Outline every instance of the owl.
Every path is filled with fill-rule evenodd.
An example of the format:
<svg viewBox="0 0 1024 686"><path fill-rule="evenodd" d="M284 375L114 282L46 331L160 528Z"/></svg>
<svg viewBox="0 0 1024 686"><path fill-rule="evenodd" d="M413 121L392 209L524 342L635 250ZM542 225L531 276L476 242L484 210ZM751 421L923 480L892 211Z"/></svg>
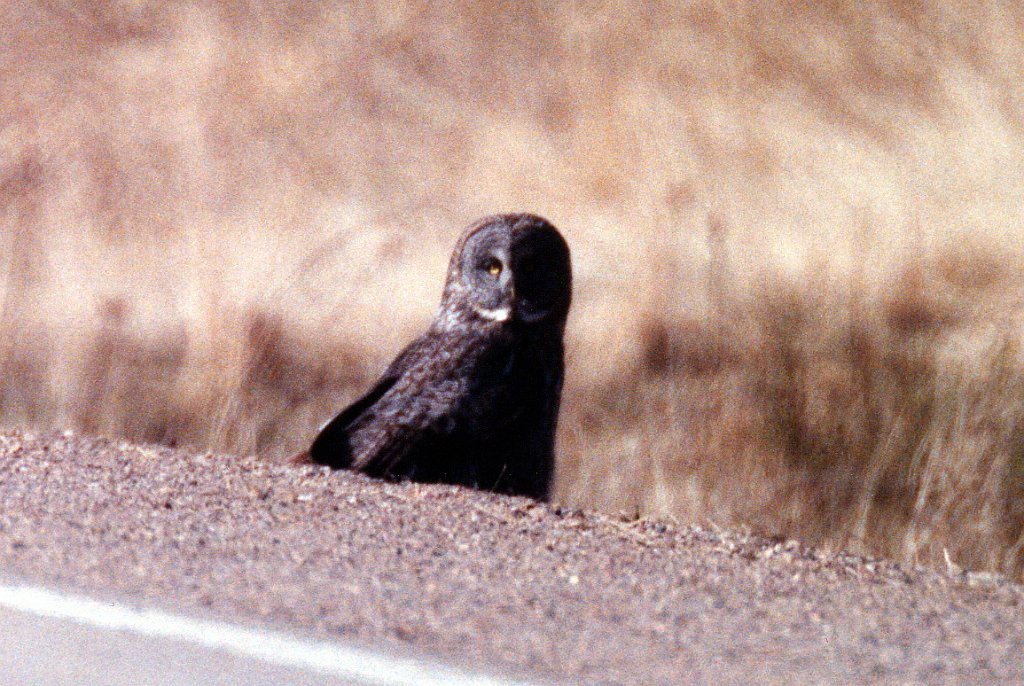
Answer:
<svg viewBox="0 0 1024 686"><path fill-rule="evenodd" d="M466 228L454 247L439 308L427 331L401 351L370 390L323 426L307 451L296 456L295 461L357 470L374 477L455 484L544 500L549 497L554 465L554 444L564 371L563 335L571 299L570 249L557 229L545 219L528 213L487 216Z"/></svg>

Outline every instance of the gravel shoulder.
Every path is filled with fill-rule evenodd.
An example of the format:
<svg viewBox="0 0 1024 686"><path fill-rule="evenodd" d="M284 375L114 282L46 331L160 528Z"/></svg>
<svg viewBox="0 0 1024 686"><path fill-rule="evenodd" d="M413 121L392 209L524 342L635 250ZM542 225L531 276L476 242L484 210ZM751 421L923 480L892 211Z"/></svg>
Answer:
<svg viewBox="0 0 1024 686"><path fill-rule="evenodd" d="M749 682L928 682L983 683L1024 681L1024 588L985 574L952 576L849 555L827 555L785 542L748 535L587 513L454 487L384 483L346 472L270 463L257 458L212 455L59 434L36 436L16 432L0 434L0 577L294 631L310 636L436 655L465 667L488 668L559 682L645 684Z"/></svg>

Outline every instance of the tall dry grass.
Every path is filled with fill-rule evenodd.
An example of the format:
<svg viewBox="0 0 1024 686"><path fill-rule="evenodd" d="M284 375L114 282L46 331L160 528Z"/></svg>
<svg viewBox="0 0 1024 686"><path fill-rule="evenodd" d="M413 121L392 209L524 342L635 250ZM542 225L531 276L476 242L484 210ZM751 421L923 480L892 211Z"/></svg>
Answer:
<svg viewBox="0 0 1024 686"><path fill-rule="evenodd" d="M360 391L432 314L457 228L480 215L503 210L539 211L563 229L573 247L578 293L569 328L569 374L560 435L557 497L572 504L713 521L940 566L946 562L1020 576L1024 567L1024 382L1020 314L1024 243L1019 207L1024 187L1024 13L1013 3L892 2L756 3L740 2L434 5L398 3L64 1L0 2L0 422L9 426L59 427L273 458L302 446L317 424Z"/></svg>

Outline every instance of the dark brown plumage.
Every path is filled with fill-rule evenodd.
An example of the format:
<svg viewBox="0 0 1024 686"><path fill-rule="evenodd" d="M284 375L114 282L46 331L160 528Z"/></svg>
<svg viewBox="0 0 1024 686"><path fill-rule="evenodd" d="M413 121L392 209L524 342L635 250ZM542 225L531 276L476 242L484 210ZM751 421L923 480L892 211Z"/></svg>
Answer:
<svg viewBox="0 0 1024 686"><path fill-rule="evenodd" d="M558 231L544 219L527 213L488 216L467 227L454 248L440 307L429 329L398 355L371 389L322 428L309 449L295 460L359 470L375 477L449 483L547 499L554 467L554 441L563 377L563 334L571 297L571 267L568 247Z"/></svg>

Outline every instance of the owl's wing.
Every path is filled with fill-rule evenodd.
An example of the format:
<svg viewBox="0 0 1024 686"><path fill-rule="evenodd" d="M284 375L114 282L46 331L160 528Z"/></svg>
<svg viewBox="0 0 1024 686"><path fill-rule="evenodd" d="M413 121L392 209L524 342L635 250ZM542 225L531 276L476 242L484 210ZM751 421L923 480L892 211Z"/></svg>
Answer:
<svg viewBox="0 0 1024 686"><path fill-rule="evenodd" d="M518 411L510 401L512 386L506 381L514 359L513 350L505 336L450 335L426 339L421 354L412 355L391 390L384 393L372 408L373 415L352 426L349 435L354 454L350 466L373 476L415 478L444 469L442 462L452 456L448 454L455 445L479 440L498 426L513 421Z"/></svg>
<svg viewBox="0 0 1024 686"><path fill-rule="evenodd" d="M382 376L368 392L348 406L332 419L322 426L308 451L310 461L337 469L346 468L352 465L353 457L348 438L351 427L394 386L403 373L418 356L422 348L422 339L418 339L403 350L387 368Z"/></svg>
<svg viewBox="0 0 1024 686"><path fill-rule="evenodd" d="M514 357L509 340L471 336L439 336L435 333L422 336L399 355L371 390L323 427L309 451L311 461L336 468L352 468L377 477L408 477L438 469L438 465L422 463L419 459L451 441L472 440L502 424L512 421L517 414L507 379ZM410 461L413 454L420 457Z"/></svg>

